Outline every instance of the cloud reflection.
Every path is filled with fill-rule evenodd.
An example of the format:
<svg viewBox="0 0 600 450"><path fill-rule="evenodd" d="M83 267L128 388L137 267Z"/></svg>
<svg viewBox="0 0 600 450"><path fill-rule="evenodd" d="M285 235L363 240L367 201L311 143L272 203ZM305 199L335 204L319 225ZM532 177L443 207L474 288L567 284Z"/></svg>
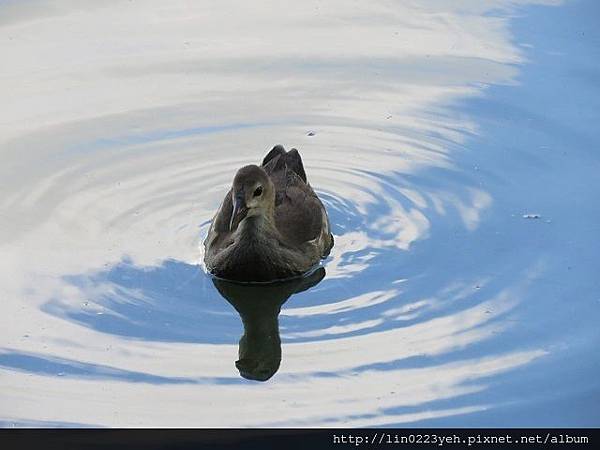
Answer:
<svg viewBox="0 0 600 450"><path fill-rule="evenodd" d="M522 406L536 400L520 396L520 378L535 386L550 386L539 367L563 370L554 341L574 336L564 347L591 354L580 342L595 342L594 327L583 326L599 315L589 301L567 311L583 323L576 331L568 326L563 296L588 299L591 275L565 275L562 266L571 254L555 248L582 228L553 222L533 236L510 216L531 205L552 208L563 189L580 199L579 183L556 183L570 162L532 155L540 140L523 119L549 92L510 110L515 98L495 100L491 112L476 103L493 87L519 84L526 57L511 28L514 11L526 1L432 3L424 0L406 4L270 2L263 7L241 3L144 2L76 3L70 2L11 2L0 6L0 47L9 69L4 77L6 117L0 122L3 192L0 202L0 282L3 298L0 417L26 422L55 424L79 422L113 426L375 426L432 420L493 412L508 401ZM286 300L295 288L248 310L237 292L226 294L245 325L198 266L201 235L238 167L258 160L277 141L301 149L311 183L327 205L337 242L326 264L327 276L317 285ZM527 92L550 82L546 70L527 81ZM537 185L530 173L542 166L549 170L545 184ZM250 378L273 378L260 385L238 377L232 361ZM585 394L598 386L584 376L579 384ZM263 334L254 342L249 336L257 323ZM569 244L575 253L588 255L583 245ZM487 425L503 424L493 414ZM575 293L564 286L585 286ZM250 356L260 363L247 367Z"/></svg>

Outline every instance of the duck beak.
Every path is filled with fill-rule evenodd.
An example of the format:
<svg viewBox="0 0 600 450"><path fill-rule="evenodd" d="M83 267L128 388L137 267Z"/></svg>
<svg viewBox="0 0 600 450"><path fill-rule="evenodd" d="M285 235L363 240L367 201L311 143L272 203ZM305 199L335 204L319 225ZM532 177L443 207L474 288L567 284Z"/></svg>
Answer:
<svg viewBox="0 0 600 450"><path fill-rule="evenodd" d="M243 191L237 191L233 197L233 208L231 216L230 225L230 231L235 230L240 222L244 219L248 211L248 209L245 204L245 197Z"/></svg>

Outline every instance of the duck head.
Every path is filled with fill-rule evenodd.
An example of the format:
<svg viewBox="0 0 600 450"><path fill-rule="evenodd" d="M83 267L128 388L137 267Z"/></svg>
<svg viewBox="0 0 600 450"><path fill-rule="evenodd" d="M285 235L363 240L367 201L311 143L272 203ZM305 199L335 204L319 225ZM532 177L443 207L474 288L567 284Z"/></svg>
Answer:
<svg viewBox="0 0 600 450"><path fill-rule="evenodd" d="M275 193L274 186L268 175L261 167L254 165L248 165L240 169L234 177L233 186L231 191L233 207L230 223L230 231L235 230L241 221L248 217L263 215L268 217L269 214L273 212Z"/></svg>

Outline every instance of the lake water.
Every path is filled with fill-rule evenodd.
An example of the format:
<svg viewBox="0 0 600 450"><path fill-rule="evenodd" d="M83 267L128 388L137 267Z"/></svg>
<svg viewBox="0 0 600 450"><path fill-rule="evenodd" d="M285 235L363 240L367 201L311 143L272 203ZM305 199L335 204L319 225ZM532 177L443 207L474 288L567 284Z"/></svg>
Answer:
<svg viewBox="0 0 600 450"><path fill-rule="evenodd" d="M596 1L390 2L260 2L14 1L0 1L1 107L0 280L0 424L9 426L600 426L600 243L600 83L600 7ZM257 289L216 283L203 272L201 242L238 166L257 162L277 143L300 149L310 182L327 206L336 242L331 255L308 280Z"/></svg>

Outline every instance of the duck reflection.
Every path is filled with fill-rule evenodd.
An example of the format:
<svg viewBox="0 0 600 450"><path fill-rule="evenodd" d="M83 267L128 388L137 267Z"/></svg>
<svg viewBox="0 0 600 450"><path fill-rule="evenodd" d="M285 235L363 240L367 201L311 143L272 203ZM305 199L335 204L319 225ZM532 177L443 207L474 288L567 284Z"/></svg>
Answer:
<svg viewBox="0 0 600 450"><path fill-rule="evenodd" d="M304 291L318 284L325 275L324 267L320 267L309 275L301 278L265 284L245 284L213 278L213 283L219 292L236 310L240 314L245 332L239 340L239 358L235 363L242 377L253 380L265 381L271 378L279 368L281 360L281 343L279 331L278 316L282 306L291 295Z"/></svg>

